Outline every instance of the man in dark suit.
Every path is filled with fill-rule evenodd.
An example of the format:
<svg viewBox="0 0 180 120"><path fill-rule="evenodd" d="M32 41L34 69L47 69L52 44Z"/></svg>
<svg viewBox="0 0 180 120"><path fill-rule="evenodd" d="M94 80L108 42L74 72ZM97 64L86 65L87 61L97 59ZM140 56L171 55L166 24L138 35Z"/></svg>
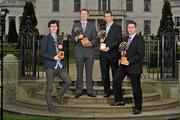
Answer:
<svg viewBox="0 0 180 120"><path fill-rule="evenodd" d="M93 68L94 61L93 54L93 47L96 43L96 30L94 24L90 22L87 20L89 15L89 11L86 9L81 9L80 14L80 18L81 18L80 22L75 22L73 26L72 33L72 35L76 43L75 52L75 56L77 72L76 90L76 94L75 98L79 98L83 93L83 71L84 65L85 63L86 75L86 81L87 95L91 97L95 97L95 94L93 88L92 72ZM78 35L76 33L75 35L74 28L79 27L83 33L83 34ZM81 40L84 38L88 38L88 39L90 42L88 44L84 45L81 43Z"/></svg>
<svg viewBox="0 0 180 120"><path fill-rule="evenodd" d="M104 88L104 97L106 98L110 97L111 93L110 84L110 74L109 76L110 66L111 68L112 74L112 78L114 78L114 75L118 65L118 59L120 55L118 51L118 46L122 39L122 37L121 26L113 22L113 19L112 12L108 10L109 11L105 11L104 16L104 18L106 22L106 26L103 27L103 28L106 32L107 35L104 40L100 40L100 42L104 42L106 44L106 48L100 50L100 54L99 57L100 61L101 75ZM114 86L114 83L113 84Z"/></svg>
<svg viewBox="0 0 180 120"><path fill-rule="evenodd" d="M129 76L133 92L133 95L135 106L133 113L134 114L139 114L141 113L142 105L142 92L141 87L140 76L142 72L142 65L145 53L145 45L144 40L142 36L140 36L136 33L137 29L136 23L133 21L129 21L128 23L127 30L129 34L129 35L124 38L123 41L127 42L128 46L128 48L125 55L127 58L127 60L122 60L121 58L121 63L118 68L115 74L114 80L115 84L114 91L114 103L111 105L116 106L124 106L125 104L123 99L122 84L123 79L128 75Z"/></svg>
<svg viewBox="0 0 180 120"><path fill-rule="evenodd" d="M61 90L58 92L58 96L57 99L58 103L61 103L63 98L64 93L65 93L71 84L72 81L71 80L66 70L65 66L64 59L58 56L57 53L58 52L60 51L58 50L63 48L63 46L62 45L57 43L57 34L56 34L58 29L58 25L56 20L51 20L48 24L48 25L50 32L49 34L42 39L41 44L41 54L43 58L44 62L44 64L46 75L46 96L48 108L49 113L50 112L56 112L56 108L54 105L54 103L51 94L52 94L53 86L54 79L56 75L57 75L62 78L62 79L64 83Z"/></svg>

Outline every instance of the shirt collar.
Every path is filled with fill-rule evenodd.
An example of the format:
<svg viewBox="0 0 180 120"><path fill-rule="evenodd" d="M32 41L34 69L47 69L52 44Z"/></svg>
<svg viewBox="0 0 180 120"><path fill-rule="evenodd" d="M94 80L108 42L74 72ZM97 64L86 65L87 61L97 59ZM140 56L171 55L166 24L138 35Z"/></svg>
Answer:
<svg viewBox="0 0 180 120"><path fill-rule="evenodd" d="M113 21L107 24L106 23L106 27L110 27L113 23Z"/></svg>
<svg viewBox="0 0 180 120"><path fill-rule="evenodd" d="M135 32L133 35L129 35L130 38L131 36L131 41L133 39L136 34Z"/></svg>
<svg viewBox="0 0 180 120"><path fill-rule="evenodd" d="M86 25L87 21L81 21L81 23L85 23Z"/></svg>
<svg viewBox="0 0 180 120"><path fill-rule="evenodd" d="M52 37L55 39L57 38L57 34L55 33L53 33L51 32Z"/></svg>

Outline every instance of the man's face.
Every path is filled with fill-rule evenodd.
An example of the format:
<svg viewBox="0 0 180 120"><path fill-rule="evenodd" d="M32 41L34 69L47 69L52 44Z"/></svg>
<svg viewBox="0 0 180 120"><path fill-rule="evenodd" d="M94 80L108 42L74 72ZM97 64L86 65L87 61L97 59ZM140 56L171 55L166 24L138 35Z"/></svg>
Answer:
<svg viewBox="0 0 180 120"><path fill-rule="evenodd" d="M87 20L89 15L88 15L87 11L81 11L80 16L80 17L82 21L86 21Z"/></svg>
<svg viewBox="0 0 180 120"><path fill-rule="evenodd" d="M56 22L55 24L50 24L50 25L49 29L51 33L56 33L58 29Z"/></svg>
<svg viewBox="0 0 180 120"><path fill-rule="evenodd" d="M133 35L135 32L136 34L137 28L134 24L128 24L127 30L129 34L129 35Z"/></svg>
<svg viewBox="0 0 180 120"><path fill-rule="evenodd" d="M111 23L113 20L113 18L111 14L109 13L108 13L104 15L104 20L105 18L106 23Z"/></svg>

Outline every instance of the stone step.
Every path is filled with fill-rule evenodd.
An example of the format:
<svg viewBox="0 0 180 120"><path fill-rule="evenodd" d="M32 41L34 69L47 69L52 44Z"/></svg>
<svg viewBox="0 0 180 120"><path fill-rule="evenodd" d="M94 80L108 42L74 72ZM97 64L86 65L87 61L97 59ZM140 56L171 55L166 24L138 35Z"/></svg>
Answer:
<svg viewBox="0 0 180 120"><path fill-rule="evenodd" d="M55 105L57 106L58 110L58 111L63 112L71 112L88 113L119 113L119 112L123 113L132 112L132 110L134 106L134 104L126 104L126 105L122 107L116 106L111 106L108 104L75 104L77 103L62 104L60 105L56 103ZM158 100L151 102L143 102L143 105L142 110L145 111L150 111L166 109L172 108L178 105L178 100L174 99L164 99L162 100ZM17 105L29 108L40 109L47 109L46 101L42 100L35 99L29 98L24 98L22 99L17 99L16 102Z"/></svg>
<svg viewBox="0 0 180 120"><path fill-rule="evenodd" d="M94 87L94 91L96 95L104 95L104 87L102 86L94 86L93 89ZM123 94L132 94L132 88L130 87L123 87ZM76 87L74 86L70 86L69 90L66 92L69 94L75 95ZM83 94L87 94L87 90L85 85L83 88ZM57 89L61 89L61 86L57 86Z"/></svg>
<svg viewBox="0 0 180 120"><path fill-rule="evenodd" d="M93 86L103 86L103 84L101 80L99 79L97 79L93 81ZM61 78L55 78L55 83L60 83L61 86L63 84L63 80L62 82ZM124 86L130 87L130 82L128 80L124 80L123 83ZM72 79L72 86L76 86L76 79ZM86 86L86 79L84 79L83 82L83 86ZM110 83L112 87L112 79L110 82ZM44 80L45 82L45 77Z"/></svg>
<svg viewBox="0 0 180 120"><path fill-rule="evenodd" d="M10 112L18 114L27 115L32 115L45 116L49 118L50 119L55 117L56 119L60 119L77 120L115 120L179 120L180 116L180 106L175 106L177 107L167 109L152 111L142 111L142 113L138 115L132 115L131 112L123 113L119 112L115 113L80 113L72 111L55 113L51 113L46 110L29 108L22 106L20 106L15 104L13 105L6 105L4 106L4 110Z"/></svg>
<svg viewBox="0 0 180 120"><path fill-rule="evenodd" d="M64 102L67 104L75 103L78 104L109 104L113 102L113 98L115 97L111 96L110 98L104 98L103 96L99 95L98 95L95 97L89 97L85 95L84 95L79 98L78 99L73 96L75 95L68 95L66 94L64 98ZM143 96L143 101L146 102L158 100L160 99L160 94L158 93L144 93ZM133 98L132 94L128 94L124 95L124 101L127 103L131 103L133 102ZM36 98L43 99L45 99L45 93L43 92L38 92Z"/></svg>

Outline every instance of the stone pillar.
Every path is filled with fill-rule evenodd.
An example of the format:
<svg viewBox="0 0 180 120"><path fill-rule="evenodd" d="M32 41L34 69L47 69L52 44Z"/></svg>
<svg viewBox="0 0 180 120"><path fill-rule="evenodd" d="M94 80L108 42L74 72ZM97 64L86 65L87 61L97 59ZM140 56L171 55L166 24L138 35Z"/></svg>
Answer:
<svg viewBox="0 0 180 120"><path fill-rule="evenodd" d="M179 60L177 61L176 62L176 78L179 83L178 89L179 87L178 91L179 95L178 96L180 102L180 60Z"/></svg>
<svg viewBox="0 0 180 120"><path fill-rule="evenodd" d="M18 61L16 57L17 56L11 55L13 54L9 54L7 55L3 58L4 62L3 60L4 64L3 65L4 78L3 76L4 84L4 90L3 88L4 92L3 97L4 104L13 104L15 102L16 98L16 87L18 76Z"/></svg>

